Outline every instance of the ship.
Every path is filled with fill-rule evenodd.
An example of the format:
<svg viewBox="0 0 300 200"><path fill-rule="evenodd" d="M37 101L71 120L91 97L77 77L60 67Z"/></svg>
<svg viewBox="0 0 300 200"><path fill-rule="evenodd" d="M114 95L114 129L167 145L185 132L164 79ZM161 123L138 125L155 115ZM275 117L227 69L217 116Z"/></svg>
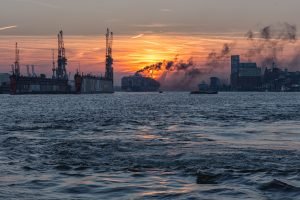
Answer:
<svg viewBox="0 0 300 200"><path fill-rule="evenodd" d="M202 83L198 85L198 90L190 92L190 94L218 94L218 91L210 88L205 82L202 82Z"/></svg>
<svg viewBox="0 0 300 200"><path fill-rule="evenodd" d="M20 52L18 47L18 43L16 43L16 47L15 54L16 55L15 62L12 66L12 74L10 77L10 94L14 95L25 94L84 94L107 93L114 93L113 78L113 64L112 51L113 33L107 29L106 40L106 69L104 77L100 76L80 74L78 69L74 77L74 81L69 80L69 76L67 72L67 64L66 51L64 45L63 35L63 31L60 31L58 35L58 50L57 67L55 66L54 55L54 51L52 55L53 57L53 66L52 70L53 74L51 78L47 78L45 74L41 74L40 76L35 75L34 66L32 66L32 73L29 72L29 66L27 66L27 76L21 75L20 70ZM76 82L73 84L71 83Z"/></svg>
<svg viewBox="0 0 300 200"><path fill-rule="evenodd" d="M193 91L191 92L189 93L191 94L218 94L218 91Z"/></svg>
<svg viewBox="0 0 300 200"><path fill-rule="evenodd" d="M81 74L78 70L74 77L75 83L75 89L77 94L88 94L109 93L114 93L114 75L113 62L112 51L113 37L113 33L112 31L111 33L109 29L107 29L106 38L106 60L105 75L104 77L100 76L97 76L89 74L85 75Z"/></svg>

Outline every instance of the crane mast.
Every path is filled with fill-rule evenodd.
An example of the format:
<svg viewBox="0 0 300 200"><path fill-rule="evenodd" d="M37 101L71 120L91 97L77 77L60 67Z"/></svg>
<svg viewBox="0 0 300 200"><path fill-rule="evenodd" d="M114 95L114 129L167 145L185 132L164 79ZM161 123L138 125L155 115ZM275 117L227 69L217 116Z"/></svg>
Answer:
<svg viewBox="0 0 300 200"><path fill-rule="evenodd" d="M56 70L54 56L54 49L52 49L52 73L53 71L52 78L55 79L56 78L55 74Z"/></svg>
<svg viewBox="0 0 300 200"><path fill-rule="evenodd" d="M56 77L59 79L68 79L68 77L66 68L67 64L67 59L65 53L64 43L63 36L63 31L60 31L58 35L58 58L57 62Z"/></svg>
<svg viewBox="0 0 300 200"><path fill-rule="evenodd" d="M106 65L105 78L113 81L113 62L112 53L113 37L113 32L110 32L109 28L108 30L107 28L106 39Z"/></svg>
<svg viewBox="0 0 300 200"><path fill-rule="evenodd" d="M20 61L19 63L20 59L20 57L19 53L20 55L20 50L18 48L18 43L16 43L15 48L15 61L13 69L13 74L17 75L15 76L20 76Z"/></svg>

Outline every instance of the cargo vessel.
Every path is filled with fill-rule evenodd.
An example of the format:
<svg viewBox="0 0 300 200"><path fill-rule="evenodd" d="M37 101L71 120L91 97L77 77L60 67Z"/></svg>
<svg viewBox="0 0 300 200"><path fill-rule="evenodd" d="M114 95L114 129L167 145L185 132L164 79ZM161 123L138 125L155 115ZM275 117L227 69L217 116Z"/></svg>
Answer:
<svg viewBox="0 0 300 200"><path fill-rule="evenodd" d="M202 83L198 85L198 90L190 92L190 94L218 94L218 90L213 89L215 88L211 88L204 82L202 82Z"/></svg>

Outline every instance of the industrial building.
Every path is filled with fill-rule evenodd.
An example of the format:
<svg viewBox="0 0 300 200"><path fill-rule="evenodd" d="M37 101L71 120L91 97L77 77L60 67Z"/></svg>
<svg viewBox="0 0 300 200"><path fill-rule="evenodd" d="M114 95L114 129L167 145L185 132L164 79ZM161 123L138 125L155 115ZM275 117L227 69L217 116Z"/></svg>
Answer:
<svg viewBox="0 0 300 200"><path fill-rule="evenodd" d="M295 72L289 72L287 69L283 70L277 67L275 63L273 63L272 68L268 69L269 68L266 68L263 76L263 89L266 91L270 91L277 92L282 91L291 92L300 91L300 73L299 71Z"/></svg>
<svg viewBox="0 0 300 200"><path fill-rule="evenodd" d="M261 68L257 67L257 65L258 64L249 62L250 63L241 63L240 60L240 56L238 55L233 55L231 58L231 86L232 90L239 91L254 91L261 90L262 86L262 75Z"/></svg>
<svg viewBox="0 0 300 200"><path fill-rule="evenodd" d="M157 81L153 79L148 77L144 77L141 75L137 73L135 75L131 76L123 77L121 82L123 91L138 92L151 92L158 91L160 87L160 83Z"/></svg>
<svg viewBox="0 0 300 200"><path fill-rule="evenodd" d="M10 90L10 74L6 73L0 73L0 94L9 94Z"/></svg>
<svg viewBox="0 0 300 200"><path fill-rule="evenodd" d="M300 91L300 71L293 72L289 72L287 69L283 70L276 66L275 61L270 68L265 68L263 75L261 68L257 67L256 63L241 63L239 55L235 55L231 57L231 90L236 91L269 91L278 92L282 91L289 92Z"/></svg>

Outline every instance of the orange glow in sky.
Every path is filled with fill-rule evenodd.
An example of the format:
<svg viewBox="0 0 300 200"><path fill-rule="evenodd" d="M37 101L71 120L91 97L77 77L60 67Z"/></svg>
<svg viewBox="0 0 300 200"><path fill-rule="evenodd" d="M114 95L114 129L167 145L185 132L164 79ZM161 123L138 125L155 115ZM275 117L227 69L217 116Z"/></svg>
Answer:
<svg viewBox="0 0 300 200"><path fill-rule="evenodd" d="M208 53L214 50L219 52L224 43L237 43L240 45L235 45L233 53L238 53L242 52L246 45L243 37L229 36L193 35L189 36L176 34L157 35L153 34L141 34L134 36L127 35L119 36L117 34L114 40L113 49L114 67L117 79L124 75L129 75L144 67L165 60L172 60L176 57L183 60L191 58L200 65L205 63ZM17 41L20 47L21 67L22 74L26 74L26 65L35 64L37 73L44 73L51 76L52 60L52 49L57 49L57 41L55 36L0 36L0 72L7 72L11 70L10 66L14 61L14 46ZM68 71L74 74L80 65L80 70L85 73L104 74L105 48L105 37L100 35L94 36L71 36L65 35L65 45L67 57L69 62ZM229 60L225 62L228 66L224 71L229 72Z"/></svg>
<svg viewBox="0 0 300 200"><path fill-rule="evenodd" d="M171 35L162 36L154 35L140 35L140 37L128 36L116 36L113 45L113 55L115 62L115 70L119 72L133 72L143 67L160 61L174 59L175 55L183 59L192 56L201 59L206 57L208 51L214 48L218 48L224 40L214 39L209 40L196 36L192 37ZM45 66L51 65L52 53L52 49L57 50L57 44L56 37L48 36L0 36L1 57L0 70L5 71L8 65L14 63L14 48L15 42L18 42L21 53L21 65L32 64L40 65L41 70L44 71ZM78 66L79 61L83 71L96 73L104 70L105 48L105 38L100 36L69 36L65 35L65 46L67 55L69 62L69 70L74 71Z"/></svg>

